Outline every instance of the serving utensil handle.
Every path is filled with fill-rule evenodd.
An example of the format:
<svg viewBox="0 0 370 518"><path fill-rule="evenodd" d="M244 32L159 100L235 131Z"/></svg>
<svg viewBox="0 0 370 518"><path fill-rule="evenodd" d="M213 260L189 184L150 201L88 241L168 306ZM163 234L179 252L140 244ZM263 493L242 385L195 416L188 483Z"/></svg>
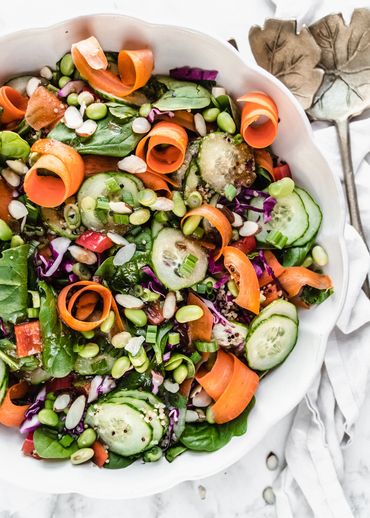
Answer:
<svg viewBox="0 0 370 518"><path fill-rule="evenodd" d="M344 181L351 224L358 232L368 248L363 230L358 203L356 187L352 161L350 143L349 122L347 119L342 121L337 121L336 126L340 151L344 176ZM365 293L370 299L370 290L368 277L366 277L363 287Z"/></svg>

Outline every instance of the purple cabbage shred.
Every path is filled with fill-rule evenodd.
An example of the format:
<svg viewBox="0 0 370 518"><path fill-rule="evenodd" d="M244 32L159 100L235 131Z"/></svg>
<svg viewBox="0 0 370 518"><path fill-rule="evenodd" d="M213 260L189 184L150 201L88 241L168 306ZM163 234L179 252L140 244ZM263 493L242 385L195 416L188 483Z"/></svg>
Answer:
<svg viewBox="0 0 370 518"><path fill-rule="evenodd" d="M170 77L180 80L199 81L204 80L215 81L218 74L218 70L208 70L196 67L183 66L176 68L170 70Z"/></svg>
<svg viewBox="0 0 370 518"><path fill-rule="evenodd" d="M167 115L168 117L172 118L176 115L171 111L162 111L157 108L152 108L147 117L148 121L151 123L152 123L159 117L163 115Z"/></svg>

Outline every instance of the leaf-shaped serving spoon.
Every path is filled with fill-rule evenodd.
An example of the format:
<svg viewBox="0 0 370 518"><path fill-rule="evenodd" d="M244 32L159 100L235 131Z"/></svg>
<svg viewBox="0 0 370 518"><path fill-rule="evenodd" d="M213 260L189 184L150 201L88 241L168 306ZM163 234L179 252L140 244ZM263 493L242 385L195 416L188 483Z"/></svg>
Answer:
<svg viewBox="0 0 370 518"><path fill-rule="evenodd" d="M263 29L257 26L251 28L249 35L250 45L257 63L280 79L295 95L312 120L330 121L336 125L344 175L344 180L351 223L366 243L359 211L351 154L349 127L349 120L370 107L370 10L361 7L353 12L350 24L346 26L341 14L328 15L309 27L305 27L297 34L295 21L267 20ZM366 294L370 297L369 285L367 278L363 287Z"/></svg>

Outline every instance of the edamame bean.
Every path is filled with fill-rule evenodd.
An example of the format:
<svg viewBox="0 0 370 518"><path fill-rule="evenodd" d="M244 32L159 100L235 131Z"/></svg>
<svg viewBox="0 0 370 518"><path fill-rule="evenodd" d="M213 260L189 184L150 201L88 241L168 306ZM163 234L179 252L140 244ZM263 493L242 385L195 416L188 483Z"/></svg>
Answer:
<svg viewBox="0 0 370 518"><path fill-rule="evenodd" d="M90 119L94 120L98 120L103 119L107 114L107 110L108 112L107 106L103 103L93 103L86 107L86 116Z"/></svg>
<svg viewBox="0 0 370 518"><path fill-rule="evenodd" d="M131 364L129 358L125 356L122 357L118 359L117 359L113 365L111 373L113 378L118 379L122 377L127 371L130 368Z"/></svg>
<svg viewBox="0 0 370 518"><path fill-rule="evenodd" d="M184 364L182 364L176 368L173 372L173 375L174 381L180 384L187 378L188 374L188 370L186 365Z"/></svg>
<svg viewBox="0 0 370 518"><path fill-rule="evenodd" d="M68 76L61 76L58 82L58 86L61 88L63 88L67 83L71 81L71 78Z"/></svg>
<svg viewBox="0 0 370 518"><path fill-rule="evenodd" d="M220 129L231 134L235 133L236 129L236 126L234 121L230 114L225 111L218 114L217 119L217 124Z"/></svg>
<svg viewBox="0 0 370 518"><path fill-rule="evenodd" d="M192 234L196 229L199 225L201 220L201 216L191 216L186 219L186 220L182 228L182 230L183 234L187 236Z"/></svg>
<svg viewBox="0 0 370 518"><path fill-rule="evenodd" d="M307 255L301 266L307 268L312 265L313 261L312 257L309 255Z"/></svg>
<svg viewBox="0 0 370 518"><path fill-rule="evenodd" d="M72 454L70 459L72 464L77 465L84 463L90 460L91 460L94 455L94 450L91 448L83 448L76 451L76 452Z"/></svg>
<svg viewBox="0 0 370 518"><path fill-rule="evenodd" d="M220 114L220 110L216 107L215 108L211 108L205 109L202 113L203 116L206 122L214 122L216 121L219 114Z"/></svg>
<svg viewBox="0 0 370 518"><path fill-rule="evenodd" d="M129 216L129 222L133 225L141 225L147 222L150 218L150 211L147 209L139 209L135 211Z"/></svg>
<svg viewBox="0 0 370 518"><path fill-rule="evenodd" d="M185 323L193 321L200 319L203 315L204 313L203 309L196 305L186 305L178 309L175 315L176 320L181 323Z"/></svg>
<svg viewBox="0 0 370 518"><path fill-rule="evenodd" d="M111 339L112 346L118 349L124 348L132 337L130 333L125 331L124 331L114 335Z"/></svg>
<svg viewBox="0 0 370 518"><path fill-rule="evenodd" d="M8 241L12 238L13 234L11 229L10 228L4 220L0 219L0 240L3 241Z"/></svg>
<svg viewBox="0 0 370 518"><path fill-rule="evenodd" d="M143 310L139 309L126 309L128 308L124 309L124 313L127 319L131 321L136 327L144 327L147 323L147 316L145 312Z"/></svg>
<svg viewBox="0 0 370 518"><path fill-rule="evenodd" d="M55 403L51 400L45 400L44 407L44 408L49 410L50 408L52 411L54 404Z"/></svg>
<svg viewBox="0 0 370 518"><path fill-rule="evenodd" d="M61 73L65 76L71 76L73 73L75 68L72 57L70 53L66 53L63 57L60 62L60 69Z"/></svg>
<svg viewBox="0 0 370 518"><path fill-rule="evenodd" d="M100 326L100 330L104 333L109 333L109 332L112 328L115 322L115 313L112 311L110 311L109 315Z"/></svg>
<svg viewBox="0 0 370 518"><path fill-rule="evenodd" d="M156 446L155 445L152 449L144 453L143 458L144 462L155 462L159 460L163 455L163 452L160 447Z"/></svg>
<svg viewBox="0 0 370 518"><path fill-rule="evenodd" d="M79 349L78 355L83 358L87 359L92 358L98 355L100 350L98 345L95 343L87 343L80 351Z"/></svg>
<svg viewBox="0 0 370 518"><path fill-rule="evenodd" d="M290 178L286 177L279 180L270 184L268 188L268 191L270 195L276 198L288 196L289 195L293 192L295 185L294 181Z"/></svg>
<svg viewBox="0 0 370 518"><path fill-rule="evenodd" d="M213 407L209 406L206 411L206 421L211 424L214 424L215 422L214 416L213 413L212 408Z"/></svg>
<svg viewBox="0 0 370 518"><path fill-rule="evenodd" d="M139 373L143 373L147 371L150 365L150 363L148 359L140 366L135 367L135 370Z"/></svg>
<svg viewBox="0 0 370 518"><path fill-rule="evenodd" d="M155 221L156 221L160 223L165 223L167 222L169 218L168 214L164 211L160 211L156 213L154 217Z"/></svg>
<svg viewBox="0 0 370 518"><path fill-rule="evenodd" d="M95 431L91 428L87 428L77 439L77 443L80 448L87 448L93 445L93 444L96 440L97 436Z"/></svg>
<svg viewBox="0 0 370 518"><path fill-rule="evenodd" d="M155 203L157 199L157 195L156 192L151 189L144 189L138 192L137 198L139 203L144 206L149 207Z"/></svg>
<svg viewBox="0 0 370 518"><path fill-rule="evenodd" d="M23 244L24 244L24 240L18 235L13 235L11 239L10 245L12 249L13 248L14 248Z"/></svg>
<svg viewBox="0 0 370 518"><path fill-rule="evenodd" d="M149 114L152 108L150 103L145 103L140 107L139 111L139 115L142 117L147 117Z"/></svg>
<svg viewBox="0 0 370 518"><path fill-rule="evenodd" d="M317 246L314 246L311 252L313 261L319 266L326 266L328 263L328 256L324 248L319 245L315 245Z"/></svg>
<svg viewBox="0 0 370 518"><path fill-rule="evenodd" d="M174 204L172 211L177 217L183 217L186 213L186 207L183 199L180 192L178 191L174 191L173 194L172 200Z"/></svg>
<svg viewBox="0 0 370 518"><path fill-rule="evenodd" d="M149 360L148 359L145 349L141 346L137 354L133 355L129 353L129 358L132 364L135 368L140 367Z"/></svg>
<svg viewBox="0 0 370 518"><path fill-rule="evenodd" d="M228 289L233 296L236 297L238 296L239 292L238 288L235 282L231 280L232 281L228 281L227 285Z"/></svg>
<svg viewBox="0 0 370 518"><path fill-rule="evenodd" d="M77 106L79 105L78 98L78 94L74 92L70 94L69 94L67 98L67 104L70 106Z"/></svg>
<svg viewBox="0 0 370 518"><path fill-rule="evenodd" d="M81 331L81 334L85 337L83 338L89 339L89 340L93 338L95 334L93 330L88 330L90 331Z"/></svg>
<svg viewBox="0 0 370 518"><path fill-rule="evenodd" d="M52 427L56 427L58 425L59 419L57 413L50 409L43 408L38 414L38 418L41 424Z"/></svg>

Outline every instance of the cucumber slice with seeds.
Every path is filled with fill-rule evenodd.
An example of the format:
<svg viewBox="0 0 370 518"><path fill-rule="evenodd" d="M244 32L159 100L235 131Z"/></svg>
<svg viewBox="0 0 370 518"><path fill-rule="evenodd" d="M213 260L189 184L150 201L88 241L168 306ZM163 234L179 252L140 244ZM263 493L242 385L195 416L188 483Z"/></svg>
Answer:
<svg viewBox="0 0 370 518"><path fill-rule="evenodd" d="M292 350L297 341L298 331L298 323L286 316L274 315L264 320L253 329L249 333L246 344L246 356L248 364L254 370L262 371L271 369L283 362Z"/></svg>
<svg viewBox="0 0 370 518"><path fill-rule="evenodd" d="M318 232L321 224L322 218L322 213L320 208L315 202L311 196L304 190L300 188L296 187L294 191L298 194L302 201L305 209L308 215L309 223L308 227L305 233L299 238L294 242L294 246L302 246L309 242Z"/></svg>
<svg viewBox="0 0 370 518"><path fill-rule="evenodd" d="M283 299L277 299L264 308L251 322L249 330L249 334L264 320L274 315L286 316L287 317L298 323L298 314L297 309L295 305Z"/></svg>

